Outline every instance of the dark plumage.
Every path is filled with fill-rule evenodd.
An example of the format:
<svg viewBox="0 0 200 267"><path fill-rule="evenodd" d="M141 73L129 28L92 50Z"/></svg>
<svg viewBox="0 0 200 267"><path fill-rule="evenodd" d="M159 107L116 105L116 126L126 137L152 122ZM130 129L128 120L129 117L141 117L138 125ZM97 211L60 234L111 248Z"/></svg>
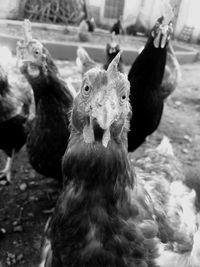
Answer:
<svg viewBox="0 0 200 267"><path fill-rule="evenodd" d="M116 22L116 24L115 22L111 28L110 32L113 33L113 32L117 35L121 34L123 32L123 28L121 22L121 16Z"/></svg>
<svg viewBox="0 0 200 267"><path fill-rule="evenodd" d="M46 267L62 267L66 266L81 267L130 267L151 267L155 266L154 261L156 254L154 237L156 233L153 221L139 222L139 207L130 196L129 192L133 190L135 180L134 173L128 159L125 138L128 128L128 120L130 109L128 100L129 90L129 84L125 76L117 71L117 64L120 60L118 55L106 71L97 69L90 69L84 77L81 91L74 101L71 118L71 134L69 144L63 159L63 172L65 179L65 184L63 192L58 201L50 226L50 246L46 254Z"/></svg>
<svg viewBox="0 0 200 267"><path fill-rule="evenodd" d="M67 146L69 135L69 121L68 114L73 102L73 96L64 82L59 76L58 70L46 48L38 41L31 39L26 43L18 45L18 54L22 61L21 71L25 76L32 87L34 95L36 108L36 116L31 130L28 136L27 143L27 147L30 163L36 171L46 176L52 177L56 179L62 180L61 159Z"/></svg>
<svg viewBox="0 0 200 267"><path fill-rule="evenodd" d="M88 31L90 32L94 32L95 28L95 22L93 16L92 18L88 19L90 18L86 19L86 22L88 26Z"/></svg>
<svg viewBox="0 0 200 267"><path fill-rule="evenodd" d="M133 151L139 147L145 140L146 137L154 132L157 128L160 122L163 110L163 99L161 89L161 85L164 73L166 61L167 51L167 45L170 35L172 31L171 27L167 25L163 25L157 22L152 31L148 39L145 47L142 51L138 56L132 66L129 72L128 76L131 86L130 102L133 108L133 114L132 118L130 122L130 131L128 135L128 150Z"/></svg>
<svg viewBox="0 0 200 267"><path fill-rule="evenodd" d="M31 115L30 109L33 98L29 87L22 84L14 83L8 79L8 77L4 69L0 66L0 148L5 152L8 157L5 169L0 172L0 177L2 178L5 176L10 183L11 179L11 169L13 157L22 147L26 142L27 135L29 131L33 116L29 116Z"/></svg>
<svg viewBox="0 0 200 267"><path fill-rule="evenodd" d="M163 99L165 99L171 95L178 85L181 79L181 72L180 65L176 57L176 56L171 42L170 39L167 45L167 56L164 74L163 77L161 87L161 95ZM141 48L140 52L141 52L143 48Z"/></svg>
<svg viewBox="0 0 200 267"><path fill-rule="evenodd" d="M120 51L120 46L121 45L117 44L113 39L112 42L107 44L106 47L106 62L103 67L106 71L109 65L115 57ZM120 61L118 65L118 69L120 72L124 72L123 69L123 63L122 58L121 56ZM114 38L113 36L112 38Z"/></svg>

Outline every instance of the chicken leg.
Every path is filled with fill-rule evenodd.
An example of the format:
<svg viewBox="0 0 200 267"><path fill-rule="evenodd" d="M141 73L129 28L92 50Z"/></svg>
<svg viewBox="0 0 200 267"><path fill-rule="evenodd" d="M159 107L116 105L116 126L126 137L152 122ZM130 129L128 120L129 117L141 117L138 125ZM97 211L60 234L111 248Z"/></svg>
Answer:
<svg viewBox="0 0 200 267"><path fill-rule="evenodd" d="M14 155L14 151L12 151L12 153L11 157L8 157L6 163L5 167L4 169L0 171L0 179L3 179L5 177L9 184L10 182L11 184L11 168L13 160Z"/></svg>

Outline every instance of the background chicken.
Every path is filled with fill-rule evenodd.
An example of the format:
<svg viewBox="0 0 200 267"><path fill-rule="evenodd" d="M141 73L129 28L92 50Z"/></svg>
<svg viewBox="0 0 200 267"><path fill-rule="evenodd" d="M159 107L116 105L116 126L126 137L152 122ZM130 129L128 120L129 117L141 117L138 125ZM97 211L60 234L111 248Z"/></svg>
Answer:
<svg viewBox="0 0 200 267"><path fill-rule="evenodd" d="M197 258L199 261L199 253L200 249L198 248L199 242L199 212L198 208L199 206L195 201L200 198L198 197L199 192L195 190L196 186L192 187L188 187L184 177L183 168L181 164L174 154L172 146L168 138L164 137L160 145L155 149L150 149L145 152L144 156L135 161L134 163L138 184L138 188L142 187L146 192L145 196L146 200L145 203L148 203L148 197L149 197L153 206L149 212L153 212L158 226L158 235L157 235L162 242L158 244L160 255L156 261L158 265L164 267L171 266L176 267L181 266L190 267L188 266L196 267ZM146 213L152 205L146 205ZM198 177L196 181L198 184Z"/></svg>
<svg viewBox="0 0 200 267"><path fill-rule="evenodd" d="M163 77L161 88L162 96L165 100L169 95L171 95L176 88L181 79L181 70L180 65L176 57L172 44L171 40L169 40L167 46L167 56L164 74ZM159 20L161 24L164 18L165 17L161 17ZM143 46L141 49L140 47L139 54L144 48ZM171 27L173 26L172 22L170 22Z"/></svg>
<svg viewBox="0 0 200 267"><path fill-rule="evenodd" d="M134 173L127 156L125 137L127 134L130 109L128 98L130 89L128 80L125 76L117 71L118 55L109 66L108 70L92 69L85 74L81 90L74 101L71 118L71 134L69 144L63 159L63 172L65 179L65 188L59 200L50 225L50 240L51 246L46 254L46 266L83 266L134 266L155 266L153 262L156 256L154 238L156 234L153 220L138 222L138 209L137 202L132 204L128 192L134 188Z"/></svg>
<svg viewBox="0 0 200 267"><path fill-rule="evenodd" d="M88 26L88 31L90 32L94 32L96 26L95 23L94 17L90 17L92 18L88 18L87 17L86 22Z"/></svg>
<svg viewBox="0 0 200 267"><path fill-rule="evenodd" d="M88 24L86 20L82 20L79 26L78 31L78 37L81 42L86 42L90 40L91 36L90 31L89 33L89 28Z"/></svg>
<svg viewBox="0 0 200 267"><path fill-rule="evenodd" d="M109 43L107 43L106 48L106 61L103 67L106 70L107 69L109 65L115 57L120 51L120 46L116 40L115 34L114 32L112 33L111 42ZM121 56L120 61L118 65L118 69L120 72L124 72L123 67L122 57Z"/></svg>
<svg viewBox="0 0 200 267"><path fill-rule="evenodd" d="M26 85L28 84L22 82L20 75L15 75L13 73L9 76L6 72L2 66L0 66L0 148L4 151L8 158L4 169L0 171L0 178L6 178L8 182L11 182L11 169L14 155L19 151L26 142L27 135L30 129L31 123L34 116L31 110L31 106L33 99L30 88Z"/></svg>
<svg viewBox="0 0 200 267"><path fill-rule="evenodd" d="M121 21L122 19L120 16L119 19L115 22L111 28L110 32L113 33L117 35L122 34L124 30L123 29Z"/></svg>
<svg viewBox="0 0 200 267"><path fill-rule="evenodd" d="M58 70L46 48L37 40L32 39L30 25L27 20L25 26L25 41L19 44L17 49L18 55L21 61L21 70L32 87L36 106L36 116L31 130L28 136L27 143L27 147L30 163L36 171L46 176L52 177L56 179L62 180L61 159L67 146L69 135L69 129L68 131L69 121L68 114L72 104L73 98L72 94L64 82L59 76Z"/></svg>
<svg viewBox="0 0 200 267"><path fill-rule="evenodd" d="M130 124L130 131L128 135L128 150L133 151L141 145L145 140L145 138L156 130L160 122L163 110L163 100L161 92L161 86L165 68L167 53L167 46L172 30L171 25L164 25L159 22L158 21L152 30L145 47L135 60L129 72L128 76L131 86L130 102L133 108L133 115Z"/></svg>

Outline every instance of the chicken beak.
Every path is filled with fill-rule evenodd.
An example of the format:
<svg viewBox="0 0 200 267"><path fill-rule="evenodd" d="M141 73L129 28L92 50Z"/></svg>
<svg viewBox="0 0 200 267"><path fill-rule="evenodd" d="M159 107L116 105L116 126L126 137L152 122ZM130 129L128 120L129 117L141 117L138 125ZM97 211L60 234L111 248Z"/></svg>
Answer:
<svg viewBox="0 0 200 267"><path fill-rule="evenodd" d="M85 126L83 135L84 135L85 142L90 143L94 140L101 140L104 147L107 147L108 143L109 143L111 134L110 133L110 129L113 123L119 119L120 115L120 108L119 99L115 88L111 82L100 89L92 99L86 108L90 118L89 125ZM118 53L110 64L106 72L108 76L109 80L113 81L119 74L117 67L119 63L120 59L120 53Z"/></svg>
<svg viewBox="0 0 200 267"><path fill-rule="evenodd" d="M96 121L100 127L104 132L103 134L102 141L103 146L107 147L108 143L110 139L110 128L113 123L117 120L119 116L119 112L117 96L115 90L111 90L107 89L110 91L102 91L98 93L95 99L93 104L91 113L91 117L96 120Z"/></svg>
<svg viewBox="0 0 200 267"><path fill-rule="evenodd" d="M26 65L29 75L31 75L33 77L39 77L37 76L41 73L40 72L38 68L36 63L37 63L33 55L30 53L29 52L27 45L22 44L18 43L17 46L16 52L17 56L16 66L21 69L23 69Z"/></svg>
<svg viewBox="0 0 200 267"><path fill-rule="evenodd" d="M105 130L109 129L112 123L116 120L117 116L116 104L115 104L113 100L109 98L106 98L102 100L101 103L97 103L96 104L95 110L92 114L93 117L95 118L102 129ZM104 100L104 104L100 104L103 102Z"/></svg>
<svg viewBox="0 0 200 267"><path fill-rule="evenodd" d="M160 29L157 36L156 37L154 41L154 44L155 48L160 48L158 47L164 48L168 40L168 25L164 25L166 26L160 26Z"/></svg>

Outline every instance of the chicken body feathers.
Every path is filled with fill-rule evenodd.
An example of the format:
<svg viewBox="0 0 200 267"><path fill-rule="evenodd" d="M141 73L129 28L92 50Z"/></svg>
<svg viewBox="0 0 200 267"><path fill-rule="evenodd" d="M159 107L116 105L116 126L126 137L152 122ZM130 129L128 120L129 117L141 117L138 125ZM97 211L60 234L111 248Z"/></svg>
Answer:
<svg viewBox="0 0 200 267"><path fill-rule="evenodd" d="M36 83L31 81L35 96L36 108L36 116L27 140L27 148L30 161L35 170L44 175L47 176L53 177L60 180L62 179L61 162L62 155L63 155L67 146L69 135L69 113L73 98L70 92L62 81L57 76L53 76L47 81L41 79Z"/></svg>
<svg viewBox="0 0 200 267"><path fill-rule="evenodd" d="M51 232L50 236L54 256L52 263L52 267L59 266L119 266L156 266L153 262L156 252L153 248L154 244L150 239L151 245L146 243L142 230L138 226L134 218L137 220L138 212L138 207L136 203L131 205L127 194L127 187L131 189L134 183L134 174L124 153L124 148L113 143L106 149L99 145L92 145L83 143L77 135L71 139L63 161L63 172L66 179L66 188L60 198L56 208L54 217L51 224ZM75 160L78 167L73 168Z"/></svg>
<svg viewBox="0 0 200 267"><path fill-rule="evenodd" d="M31 116L32 112L31 111L31 106L33 103L33 97L29 87L23 84L23 82L15 82L11 79L5 73L4 79L1 80L0 93L0 111L1 115L0 118L0 148L3 149L8 156L11 156L13 150L16 152L18 152L24 144L25 144L28 132L29 131L33 116ZM19 74L16 79L19 79Z"/></svg>
<svg viewBox="0 0 200 267"><path fill-rule="evenodd" d="M176 252L182 253L186 250L191 253L193 242L193 238L196 233L196 219L197 213L195 205L196 198L196 194L195 190L189 188L185 183L185 177L181 163L179 161L174 154L172 147L167 137L164 137L160 145L155 149L150 149L146 151L143 157L135 161L134 165L137 167L135 169L138 186L140 188L142 187L146 192L144 196L148 195L153 203L153 212L155 220L158 224L158 236L163 243L168 244L169 248L165 250L174 252L176 246ZM146 204L146 213L151 206ZM163 253L161 258L164 259L165 252ZM165 266L164 261L160 266ZM144 201L148 203L148 198ZM149 212L152 213L152 207ZM134 191L132 194L135 195Z"/></svg>

